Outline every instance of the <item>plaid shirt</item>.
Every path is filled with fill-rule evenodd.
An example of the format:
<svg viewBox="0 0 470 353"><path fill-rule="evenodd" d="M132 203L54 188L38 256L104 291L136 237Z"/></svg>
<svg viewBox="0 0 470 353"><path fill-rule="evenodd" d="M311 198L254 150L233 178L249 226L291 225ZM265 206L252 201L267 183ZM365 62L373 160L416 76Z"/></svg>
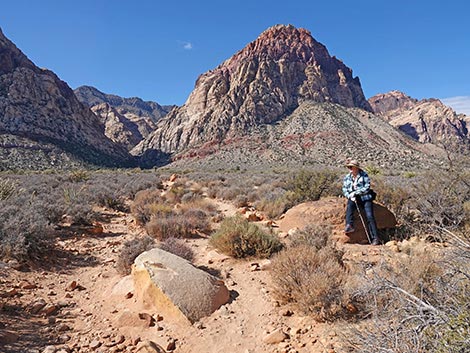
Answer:
<svg viewBox="0 0 470 353"><path fill-rule="evenodd" d="M369 194L370 186L370 179L368 175L365 171L361 170L360 169L357 179L356 183L355 183L351 172L346 175L343 180L343 184L342 191L344 196L348 199L353 196L359 195L362 201L372 200L372 196Z"/></svg>

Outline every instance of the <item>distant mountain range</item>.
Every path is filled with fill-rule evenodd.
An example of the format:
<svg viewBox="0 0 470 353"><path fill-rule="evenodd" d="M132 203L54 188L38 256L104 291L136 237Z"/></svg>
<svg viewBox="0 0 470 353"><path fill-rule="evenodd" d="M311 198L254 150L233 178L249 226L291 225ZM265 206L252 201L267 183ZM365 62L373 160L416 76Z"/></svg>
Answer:
<svg viewBox="0 0 470 353"><path fill-rule="evenodd" d="M79 102L72 90L51 71L36 67L0 30L0 170L19 169L67 168L85 164L111 167L135 165L135 159L130 156L125 149L115 144L104 135L104 128L97 117L85 106Z"/></svg>
<svg viewBox="0 0 470 353"><path fill-rule="evenodd" d="M315 40L307 30L277 24L263 32L259 37L216 68L201 75L186 103L181 107L161 105L136 98L125 98L104 93L92 87L82 86L73 91L52 72L38 68L0 33L0 151L2 158L0 169L30 168L39 169L49 167L64 168L84 164L103 166L131 166L139 164L145 168L171 162L175 165L220 168L238 166L263 168L267 166L340 165L347 158L354 157L366 164L401 168L429 167L443 159L445 152L437 145L454 144L466 146L469 140L468 117L458 115L436 99L419 101L396 91L365 99L359 80L345 64L330 54L325 46Z"/></svg>

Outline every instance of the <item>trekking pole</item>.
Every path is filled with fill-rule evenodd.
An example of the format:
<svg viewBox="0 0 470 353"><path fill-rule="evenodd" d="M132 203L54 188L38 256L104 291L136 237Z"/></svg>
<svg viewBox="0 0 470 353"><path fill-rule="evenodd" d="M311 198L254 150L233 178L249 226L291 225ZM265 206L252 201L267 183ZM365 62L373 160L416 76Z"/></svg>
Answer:
<svg viewBox="0 0 470 353"><path fill-rule="evenodd" d="M354 201L356 205L358 213L365 231L369 244L373 243L371 241L371 239L368 230L368 226L366 226L365 222L362 215L361 210L358 203L357 199L354 200L356 201Z"/></svg>

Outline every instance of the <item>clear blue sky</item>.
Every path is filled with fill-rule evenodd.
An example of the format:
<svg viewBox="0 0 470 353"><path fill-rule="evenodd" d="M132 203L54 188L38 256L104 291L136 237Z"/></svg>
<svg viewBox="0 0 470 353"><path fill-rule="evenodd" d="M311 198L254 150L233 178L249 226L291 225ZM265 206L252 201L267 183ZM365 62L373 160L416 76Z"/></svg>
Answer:
<svg viewBox="0 0 470 353"><path fill-rule="evenodd" d="M366 97L396 89L416 98L445 98L470 95L470 0L430 1L397 0L393 1L351 0L324 1L304 0L293 1L261 0L218 1L98 0L65 1L61 0L46 0L38 1L14 0L2 2L0 14L0 26L7 37L11 40L38 66L51 69L73 88L83 85L92 85L102 91L127 97L136 96L163 104L183 104L191 91L198 76L215 67L256 38L263 31L274 24L290 24L310 30L314 38L325 45L331 54L341 59L360 78Z"/></svg>

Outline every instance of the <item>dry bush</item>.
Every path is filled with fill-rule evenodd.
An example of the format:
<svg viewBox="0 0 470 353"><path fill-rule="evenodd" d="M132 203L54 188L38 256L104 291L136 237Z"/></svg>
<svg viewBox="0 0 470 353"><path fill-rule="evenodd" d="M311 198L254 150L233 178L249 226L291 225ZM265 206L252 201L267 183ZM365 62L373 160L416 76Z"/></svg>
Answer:
<svg viewBox="0 0 470 353"><path fill-rule="evenodd" d="M280 216L290 207L292 203L290 199L286 194L286 190L282 188L278 187L274 187L271 189L263 187L257 190L257 195L258 201L254 203L256 208L264 212L269 218L274 219Z"/></svg>
<svg viewBox="0 0 470 353"><path fill-rule="evenodd" d="M151 249L155 247L155 243L154 239L148 236L144 236L144 237L131 240L124 243L116 263L116 268L119 273L123 275L127 275L131 273L131 267L137 257L142 253Z"/></svg>
<svg viewBox="0 0 470 353"><path fill-rule="evenodd" d="M395 352L399 353L412 352L422 353L427 352L447 352L456 353L467 352L470 345L470 274L469 257L470 243L460 238L453 248L462 250L460 254L454 251L446 254L441 253L433 255L426 249L413 252L409 258L404 258L395 266L378 266L372 275L364 279L363 301L368 304L368 309L372 318L365 323L364 327L352 329L345 334L345 340L348 344L351 352L371 353L376 352Z"/></svg>
<svg viewBox="0 0 470 353"><path fill-rule="evenodd" d="M161 196L161 191L158 189L148 189L137 192L137 193L131 206L131 212L134 217L138 225L144 225L149 222L154 212L158 213L158 207L164 208L167 210L172 207L167 204L166 199Z"/></svg>
<svg viewBox="0 0 470 353"><path fill-rule="evenodd" d="M283 303L291 303L303 312L312 315L319 321L333 320L346 314L343 308L345 299L344 290L348 277L348 273L342 262L342 254L330 246L323 247L319 250L313 246L304 244L292 247L288 247L273 258L271 271L275 297Z"/></svg>
<svg viewBox="0 0 470 353"><path fill-rule="evenodd" d="M304 245L309 246L317 250L319 250L327 246L335 247L332 238L332 229L330 225L309 225L304 229L298 232L291 238L290 247L302 246Z"/></svg>
<svg viewBox="0 0 470 353"><path fill-rule="evenodd" d="M0 179L0 201L6 200L14 195L19 193L22 190L18 187L18 183L16 181L9 179Z"/></svg>
<svg viewBox="0 0 470 353"><path fill-rule="evenodd" d="M269 257L274 253L282 249L282 245L278 238L273 235L268 234L264 232L256 225L251 223L239 216L224 218L219 228L210 238L210 244L223 253L236 258L254 257L263 258Z"/></svg>
<svg viewBox="0 0 470 353"><path fill-rule="evenodd" d="M158 247L163 250L171 253L187 260L191 262L194 260L195 255L192 249L180 239L172 237L166 239L159 244Z"/></svg>
<svg viewBox="0 0 470 353"><path fill-rule="evenodd" d="M37 211L33 204L31 204L27 198L19 198L9 203L2 202L0 209L0 260L14 259L20 261L36 260L40 259L43 254L49 250L52 245L51 229L45 217Z"/></svg>
<svg viewBox="0 0 470 353"><path fill-rule="evenodd" d="M209 228L207 216L204 212L195 210L190 212L179 214L175 213L171 213L163 217L155 216L152 217L145 227L146 230L149 235L159 240L164 240L168 238L187 238L199 236L199 232L205 231Z"/></svg>

